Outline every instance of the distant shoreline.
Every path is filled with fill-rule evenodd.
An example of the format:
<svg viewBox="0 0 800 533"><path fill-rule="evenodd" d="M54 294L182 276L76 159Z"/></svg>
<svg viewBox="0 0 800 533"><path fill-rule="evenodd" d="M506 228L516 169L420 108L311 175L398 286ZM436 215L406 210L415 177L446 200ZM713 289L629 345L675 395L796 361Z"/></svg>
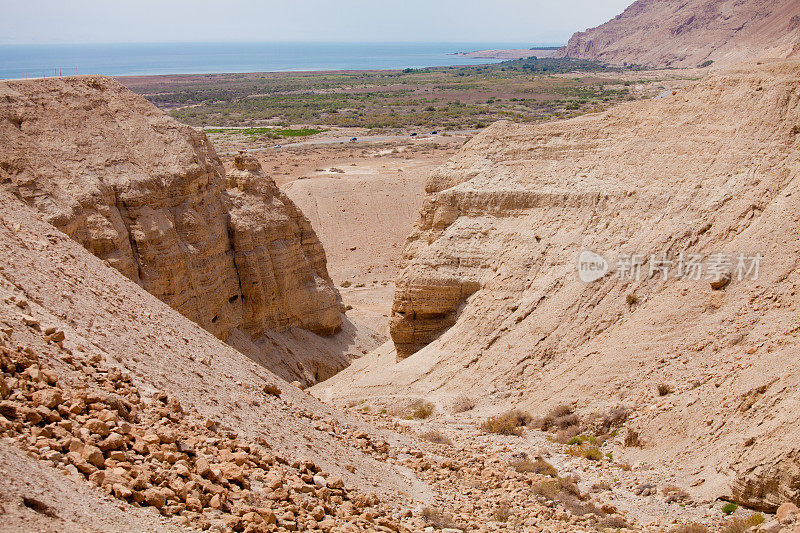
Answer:
<svg viewBox="0 0 800 533"><path fill-rule="evenodd" d="M455 51L516 49L550 46L550 43L480 42L399 43L145 43L80 45L0 46L0 79L51 76L62 74L96 74L113 76L161 75L219 73L351 71L455 66ZM470 64L487 64L503 60L467 56Z"/></svg>
<svg viewBox="0 0 800 533"><path fill-rule="evenodd" d="M497 49L481 50L466 52L457 52L450 55L475 59L485 59L508 60L522 59L535 56L539 58L546 58L553 57L560 47L540 47L542 48L519 49Z"/></svg>

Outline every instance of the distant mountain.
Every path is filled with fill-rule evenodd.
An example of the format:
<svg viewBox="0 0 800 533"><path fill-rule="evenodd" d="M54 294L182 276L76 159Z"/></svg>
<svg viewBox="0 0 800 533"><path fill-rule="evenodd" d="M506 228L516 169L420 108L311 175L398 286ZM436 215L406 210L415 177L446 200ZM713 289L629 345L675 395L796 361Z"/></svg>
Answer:
<svg viewBox="0 0 800 533"><path fill-rule="evenodd" d="M746 59L765 56L783 58L800 53L800 0L638 0L615 18L598 27L574 34L566 46L557 52L557 56L599 60L611 64L636 64L654 66L693 67L712 61L714 65L735 63Z"/></svg>

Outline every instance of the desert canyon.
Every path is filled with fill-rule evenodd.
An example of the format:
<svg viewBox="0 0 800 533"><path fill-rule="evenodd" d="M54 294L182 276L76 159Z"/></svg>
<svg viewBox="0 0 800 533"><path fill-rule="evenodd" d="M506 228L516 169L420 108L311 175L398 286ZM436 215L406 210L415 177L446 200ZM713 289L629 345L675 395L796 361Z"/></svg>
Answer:
<svg viewBox="0 0 800 533"><path fill-rule="evenodd" d="M330 532L601 531L798 533L800 527L800 372L795 364L800 344L800 2L748 0L638 0L611 22L575 35L556 56L684 70L687 78L659 94L570 119L523 125L506 121L443 139L435 149L421 142L367 147L296 143L279 153L249 151L175 120L113 78L89 76L0 81L0 531L321 531ZM688 257L733 259L696 275L668 276ZM605 260L608 269L587 281L578 275L583 251Z"/></svg>

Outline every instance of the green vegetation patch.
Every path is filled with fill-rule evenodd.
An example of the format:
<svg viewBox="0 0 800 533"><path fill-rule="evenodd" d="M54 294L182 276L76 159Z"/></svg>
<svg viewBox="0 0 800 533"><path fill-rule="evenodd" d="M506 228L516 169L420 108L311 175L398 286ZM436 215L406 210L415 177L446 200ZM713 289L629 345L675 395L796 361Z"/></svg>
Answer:
<svg viewBox="0 0 800 533"><path fill-rule="evenodd" d="M226 134L235 134L258 137L267 137L275 139L280 138L288 138L310 136L326 131L325 129L304 128L298 129L258 127L251 127L249 128L214 128L205 130L207 133Z"/></svg>

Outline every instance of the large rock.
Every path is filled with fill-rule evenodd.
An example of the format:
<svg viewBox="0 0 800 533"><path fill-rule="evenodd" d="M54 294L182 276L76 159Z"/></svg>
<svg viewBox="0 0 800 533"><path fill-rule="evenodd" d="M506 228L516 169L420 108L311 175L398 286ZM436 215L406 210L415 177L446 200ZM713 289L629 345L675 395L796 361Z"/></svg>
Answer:
<svg viewBox="0 0 800 533"><path fill-rule="evenodd" d="M800 50L800 4L795 0L637 0L621 14L598 27L575 33L566 46L557 52L556 56L596 60L617 65L627 64L692 68L709 60L717 65L730 65L739 61L764 56L783 59Z"/></svg>
<svg viewBox="0 0 800 533"><path fill-rule="evenodd" d="M0 84L0 183L39 211L50 222L158 298L225 341L237 327L258 338L268 330L282 332L298 326L325 335L338 331L342 324L340 298L327 273L324 252L307 220L288 198L279 191L254 160L242 157L228 182L232 189L227 192L224 168L205 135L174 120L112 79L91 76L43 80L9 81Z"/></svg>

